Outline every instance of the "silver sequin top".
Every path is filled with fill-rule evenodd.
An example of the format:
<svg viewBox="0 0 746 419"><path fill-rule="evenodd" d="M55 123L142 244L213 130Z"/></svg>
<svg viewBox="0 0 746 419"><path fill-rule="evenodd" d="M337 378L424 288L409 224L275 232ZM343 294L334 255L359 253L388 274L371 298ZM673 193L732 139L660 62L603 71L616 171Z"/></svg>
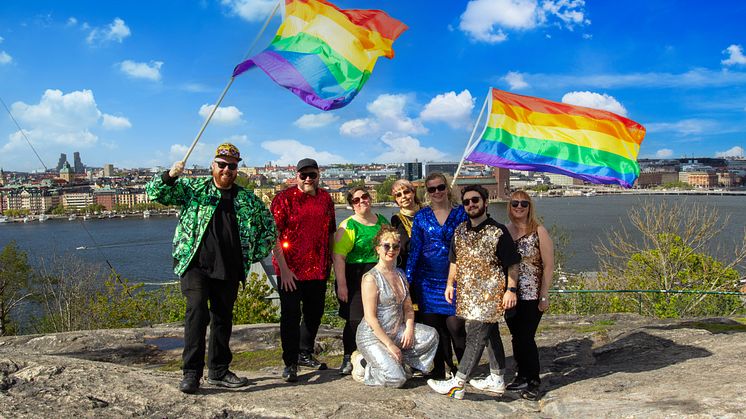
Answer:
<svg viewBox="0 0 746 419"><path fill-rule="evenodd" d="M540 286L543 274L543 264L539 244L539 237L537 232L525 235L515 241L519 252L522 257L520 263L518 285L519 290L518 297L521 300L535 300L539 299Z"/></svg>

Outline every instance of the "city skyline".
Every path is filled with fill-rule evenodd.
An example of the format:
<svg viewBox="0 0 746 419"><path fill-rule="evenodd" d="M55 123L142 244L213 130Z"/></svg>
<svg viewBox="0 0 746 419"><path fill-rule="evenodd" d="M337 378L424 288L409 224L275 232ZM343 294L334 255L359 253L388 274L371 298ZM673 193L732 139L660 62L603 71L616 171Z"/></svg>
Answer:
<svg viewBox="0 0 746 419"><path fill-rule="evenodd" d="M639 158L711 157L742 154L746 141L746 37L740 25L746 16L746 4L714 4L704 7L692 2L628 2L623 5L593 1L480 0L444 3L425 13L426 2L340 0L333 3L342 8L380 8L410 27L394 44L395 58L379 59L371 78L355 100L346 108L324 113L309 107L256 70L238 77L187 165L206 166L217 143L232 141L241 149L246 166L263 166L267 161L286 166L311 155L321 164L459 160L489 87L617 112L643 124L648 130ZM269 0L227 0L111 4L88 1L33 1L0 3L0 95L47 166L53 169L60 153L80 152L86 165L99 168L108 163L120 168L167 166L182 158L204 119L276 2ZM43 168L4 109L0 118L0 167L7 171L31 171ZM257 44L254 54L269 43L281 21L275 16Z"/></svg>

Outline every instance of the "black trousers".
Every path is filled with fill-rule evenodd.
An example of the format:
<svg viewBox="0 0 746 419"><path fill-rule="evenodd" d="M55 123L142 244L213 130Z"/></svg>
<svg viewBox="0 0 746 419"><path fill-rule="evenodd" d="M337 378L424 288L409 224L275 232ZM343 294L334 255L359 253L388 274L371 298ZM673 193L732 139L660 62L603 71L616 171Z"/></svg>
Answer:
<svg viewBox="0 0 746 419"><path fill-rule="evenodd" d="M278 277L278 291L280 298L281 311L280 324L280 331L283 354L283 360L286 366L297 364L299 352L313 353L316 336L324 311L327 280L315 280L295 281L296 290L292 291L284 291L281 286L281 278Z"/></svg>
<svg viewBox="0 0 746 419"><path fill-rule="evenodd" d="M540 367L538 349L535 340L535 336L538 325L543 314L538 308L539 300L519 300L516 308L516 312L514 316L506 318L506 322L511 333L512 337L513 356L516 363L516 375L526 379L540 381L539 377Z"/></svg>
<svg viewBox="0 0 746 419"><path fill-rule="evenodd" d="M458 362L460 362L464 353L466 346L466 335L465 320L456 316L451 316L442 314L428 313L422 313L418 311L415 316L415 321L435 328L438 333L439 339L439 346L434 358L434 367L430 374L432 377L439 378L444 377L446 365L450 371L455 372L456 368L453 361L454 351Z"/></svg>
<svg viewBox="0 0 746 419"><path fill-rule="evenodd" d="M361 294L361 284L362 276L375 266L375 263L345 263L346 283L348 291L348 302L339 301L339 316L346 320L343 332L343 341L344 355L350 355L357 349L356 338L356 331L364 316L364 313Z"/></svg>
<svg viewBox="0 0 746 419"><path fill-rule="evenodd" d="M198 269L190 268L181 278L181 290L186 299L186 306L183 359L183 371L195 371L198 377L202 376L205 362L206 332L209 323L210 328L208 357L207 361L210 378L221 378L227 371L232 358L229 342L232 330L232 315L233 307L237 297L239 281L227 281L210 278Z"/></svg>

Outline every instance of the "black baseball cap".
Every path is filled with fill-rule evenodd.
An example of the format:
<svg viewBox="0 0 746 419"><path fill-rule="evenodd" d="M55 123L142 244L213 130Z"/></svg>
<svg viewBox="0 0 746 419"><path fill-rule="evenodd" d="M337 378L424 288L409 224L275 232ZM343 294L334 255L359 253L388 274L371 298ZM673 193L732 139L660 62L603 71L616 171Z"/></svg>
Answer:
<svg viewBox="0 0 746 419"><path fill-rule="evenodd" d="M308 168L319 169L317 162L313 159L308 158L304 158L299 161L296 166L296 171L300 172L303 169Z"/></svg>

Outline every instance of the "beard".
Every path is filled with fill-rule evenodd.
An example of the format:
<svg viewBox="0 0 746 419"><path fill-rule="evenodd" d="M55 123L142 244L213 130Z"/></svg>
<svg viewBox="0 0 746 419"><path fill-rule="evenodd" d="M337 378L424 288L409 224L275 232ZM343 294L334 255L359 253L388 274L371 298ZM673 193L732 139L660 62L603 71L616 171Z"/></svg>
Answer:
<svg viewBox="0 0 746 419"><path fill-rule="evenodd" d="M215 169L213 172L213 177L214 181L218 188L223 189L227 189L231 188L235 180L236 176L236 172L228 172L224 174L221 174L220 170Z"/></svg>
<svg viewBox="0 0 746 419"><path fill-rule="evenodd" d="M467 210L467 215L472 219L481 217L485 213L487 208L485 204L477 209L473 210Z"/></svg>

